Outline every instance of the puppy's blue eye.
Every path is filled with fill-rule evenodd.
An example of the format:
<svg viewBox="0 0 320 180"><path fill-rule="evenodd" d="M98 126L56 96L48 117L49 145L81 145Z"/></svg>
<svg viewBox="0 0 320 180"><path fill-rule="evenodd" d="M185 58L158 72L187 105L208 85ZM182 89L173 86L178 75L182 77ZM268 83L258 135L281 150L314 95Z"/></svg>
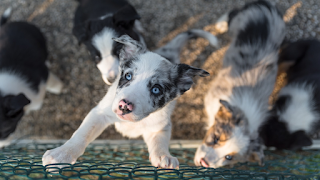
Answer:
<svg viewBox="0 0 320 180"><path fill-rule="evenodd" d="M155 87L152 89L152 93L155 94L159 94L160 92L159 88Z"/></svg>
<svg viewBox="0 0 320 180"><path fill-rule="evenodd" d="M129 82L132 78L132 77L131 73L126 73L125 77Z"/></svg>
<svg viewBox="0 0 320 180"><path fill-rule="evenodd" d="M232 160L232 156L230 155L226 155L225 158L227 160Z"/></svg>

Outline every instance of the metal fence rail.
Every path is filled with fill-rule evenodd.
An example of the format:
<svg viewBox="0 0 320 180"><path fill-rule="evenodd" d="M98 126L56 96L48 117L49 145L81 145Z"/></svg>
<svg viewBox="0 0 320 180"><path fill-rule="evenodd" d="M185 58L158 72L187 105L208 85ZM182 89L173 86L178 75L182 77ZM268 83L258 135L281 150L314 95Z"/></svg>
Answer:
<svg viewBox="0 0 320 180"><path fill-rule="evenodd" d="M74 165L66 164L66 167L60 169L50 166L44 167L41 160L43 153L47 150L61 145L61 143L56 142L47 143L31 142L14 144L0 149L0 180L5 179L102 179L264 179L320 179L320 150L314 149L292 152L294 151L265 151L266 157L266 161L264 166L260 166L255 163L239 163L232 167L226 167L215 169L211 168L195 167L193 163L194 154L196 149L191 146L177 143L172 144L170 151L172 155L178 157L180 164L180 168L175 170L165 169L158 169L149 164L147 148L144 144L137 141L132 143L122 144L112 144L94 143L87 148L85 152ZM47 169L51 169L56 171L56 173L48 172Z"/></svg>

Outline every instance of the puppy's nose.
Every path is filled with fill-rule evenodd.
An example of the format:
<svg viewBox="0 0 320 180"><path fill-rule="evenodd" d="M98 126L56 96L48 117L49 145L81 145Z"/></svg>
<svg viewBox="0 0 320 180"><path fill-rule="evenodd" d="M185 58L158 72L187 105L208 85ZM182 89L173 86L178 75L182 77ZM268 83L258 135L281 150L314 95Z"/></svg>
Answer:
<svg viewBox="0 0 320 180"><path fill-rule="evenodd" d="M127 114L132 112L133 108L133 104L130 102L124 99L122 99L119 103L119 110L123 112L123 114Z"/></svg>

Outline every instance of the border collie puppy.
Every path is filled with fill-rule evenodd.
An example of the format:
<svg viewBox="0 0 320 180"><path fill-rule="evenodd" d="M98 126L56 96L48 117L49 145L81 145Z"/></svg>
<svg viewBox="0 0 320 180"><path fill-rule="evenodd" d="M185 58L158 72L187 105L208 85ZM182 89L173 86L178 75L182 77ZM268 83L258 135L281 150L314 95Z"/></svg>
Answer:
<svg viewBox="0 0 320 180"><path fill-rule="evenodd" d="M37 110L41 107L46 90L52 93L59 94L62 88L62 83L56 76L49 72L48 68L45 63L48 55L45 38L38 28L35 26L26 22L7 22L11 12L11 7L5 11L2 17L0 27L0 105L0 139L7 138L10 134L14 132L18 123L21 119L23 115L33 110Z"/></svg>
<svg viewBox="0 0 320 180"><path fill-rule="evenodd" d="M175 99L191 88L193 82L192 78L196 76L204 77L210 74L202 69L195 68L185 64L179 64L173 63L156 53L151 52L146 49L144 45L127 35L123 35L118 38L113 39L123 45L119 55L120 65L120 72L117 77L115 82L112 84L104 98L100 101L98 105L90 111L79 128L65 144L52 150L48 150L43 156L42 160L44 165L55 163L75 163L78 157L82 155L89 143L99 136L103 130L107 128L110 124L115 124L116 129L125 136L132 138L142 136L148 147L150 161L153 166L165 168L177 168L179 165L178 159L169 154L169 142L171 135L171 122L170 118L175 105ZM180 34L179 36L167 45L165 51L172 52L178 51L182 47L173 47L174 44L179 45L180 40L185 39L184 36L188 37L192 36L192 31ZM180 60L174 59L170 59L175 62ZM167 53L173 55L175 53Z"/></svg>
<svg viewBox="0 0 320 180"><path fill-rule="evenodd" d="M139 21L140 17L133 6L129 4L126 0L78 0L79 4L76 10L74 20L73 34L78 40L79 44L84 43L93 59L94 59L105 83L111 85L115 80L118 74L119 60L119 53L122 45L112 40L113 37L119 37L122 35L126 34L135 40L139 41L144 45L144 40L139 32L143 31Z"/></svg>
<svg viewBox="0 0 320 180"><path fill-rule="evenodd" d="M279 92L278 99L270 113L271 113L270 117L264 126L261 127L261 132L260 134L263 139L266 146L273 146L279 149L289 149L294 150L301 149L302 147L312 145L311 136L320 131L320 58L320 41L316 40L299 40L285 46L280 53L279 62L279 67L287 66L287 85Z"/></svg>
<svg viewBox="0 0 320 180"><path fill-rule="evenodd" d="M208 117L208 130L202 144L197 150L194 160L196 165L215 168L226 165L232 165L238 162L253 161L258 161L262 165L264 156L259 136L258 129L267 116L268 110L268 100L273 90L276 78L277 70L278 50L285 36L285 24L280 13L278 11L275 6L265 1L258 1L246 4L243 8L231 11L227 17L229 26L229 32L232 38L230 46L226 53L223 61L223 65L205 98L205 106Z"/></svg>

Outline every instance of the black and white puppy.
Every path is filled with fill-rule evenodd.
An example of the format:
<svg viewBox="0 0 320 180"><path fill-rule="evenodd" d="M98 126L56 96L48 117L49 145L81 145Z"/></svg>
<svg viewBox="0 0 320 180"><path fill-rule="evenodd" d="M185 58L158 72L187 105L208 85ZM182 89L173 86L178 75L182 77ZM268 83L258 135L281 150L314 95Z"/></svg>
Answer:
<svg viewBox="0 0 320 180"><path fill-rule="evenodd" d="M26 22L7 22L10 15L11 9L9 8L4 13L1 20L0 35L0 139L6 138L13 132L14 132L18 123L21 119L23 115L33 110L37 110L41 107L46 90L55 94L59 94L62 88L62 83L56 76L49 72L48 68L45 63L48 55L45 38L38 28L35 26Z"/></svg>
<svg viewBox="0 0 320 180"><path fill-rule="evenodd" d="M133 6L129 4L126 0L78 0L79 4L76 10L74 20L73 34L78 40L79 44L84 43L92 57L95 61L105 83L111 85L115 80L119 72L118 68L119 66L119 55L122 44L119 43L112 40L113 37L119 37L122 35L126 34L135 40L140 41L145 46L143 38L139 32L143 31L139 21L140 17Z"/></svg>
<svg viewBox="0 0 320 180"><path fill-rule="evenodd" d="M124 45L120 52L120 72L105 96L96 107L90 111L79 128L65 144L52 150L48 150L43 156L42 160L44 165L56 163L75 163L78 157L82 155L89 143L99 136L103 130L107 128L110 124L115 124L116 129L125 136L132 138L142 136L147 144L149 153L149 158L153 166L165 168L175 168L179 166L178 160L169 154L169 142L171 135L171 122L170 118L175 105L175 99L191 88L193 82L192 77L197 76L205 77L210 74L202 69L195 68L185 64L176 64L171 62L158 54L149 51L139 42L134 40L126 35L113 39ZM189 37L191 31L177 36L177 38L172 41L176 43L168 43L166 51L171 52L178 51L181 47L174 47L173 44L182 44L177 39L185 39L184 36Z"/></svg>
<svg viewBox="0 0 320 180"><path fill-rule="evenodd" d="M270 112L271 114L267 122L261 129L260 133L266 146L273 146L279 149L291 149L295 150L303 147L312 145L311 136L320 131L320 49L320 41L316 40L300 40L284 46L279 57L279 67L288 67L284 69L287 74L287 84L279 93L278 99Z"/></svg>
<svg viewBox="0 0 320 180"><path fill-rule="evenodd" d="M225 54L222 67L205 97L205 106L208 117L208 130L203 140L202 144L198 147L194 160L196 165L215 168L226 165L232 165L239 162L256 161L262 164L264 158L262 142L259 136L259 128L266 119L268 111L268 100L273 90L276 79L277 69L278 51L285 35L285 24L280 13L275 6L267 1L257 1L246 4L244 7L232 11L221 19L217 25L222 24L224 17L224 24L230 24L221 31L228 29L232 39L231 43Z"/></svg>

